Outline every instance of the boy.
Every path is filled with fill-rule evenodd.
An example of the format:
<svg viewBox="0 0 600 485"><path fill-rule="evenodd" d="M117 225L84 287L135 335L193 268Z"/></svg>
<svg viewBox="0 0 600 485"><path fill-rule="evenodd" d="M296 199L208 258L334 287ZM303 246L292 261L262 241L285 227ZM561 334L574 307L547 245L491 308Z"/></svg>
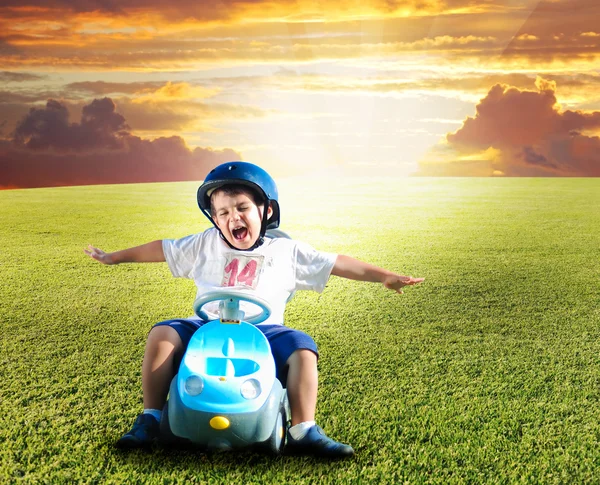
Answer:
<svg viewBox="0 0 600 485"><path fill-rule="evenodd" d="M280 217L277 187L267 172L255 165L244 162L230 162L220 165L210 172L198 190L198 205L215 228L177 240L160 240L109 254L90 245L84 253L104 264L116 264L126 262L167 262L174 277L194 278L199 294L224 286L243 286L252 288L272 305L272 315L258 327L269 340L277 369L277 378L286 386L290 404L292 425L288 431L286 451L290 453L332 457L353 456L353 448L328 437L314 421L317 397L317 347L313 339L305 333L282 326L286 301L296 289L310 289L321 292L331 275L363 281L380 282L387 288L402 294L402 287L419 283L424 279L399 275L346 256L320 252L303 243L287 239L266 237L266 230L279 227ZM161 411L166 401L170 383L192 334L203 323L198 318L170 320L156 324L149 333L142 368L144 412L138 416L132 429L117 442L118 447L142 447L151 444L158 436Z"/></svg>

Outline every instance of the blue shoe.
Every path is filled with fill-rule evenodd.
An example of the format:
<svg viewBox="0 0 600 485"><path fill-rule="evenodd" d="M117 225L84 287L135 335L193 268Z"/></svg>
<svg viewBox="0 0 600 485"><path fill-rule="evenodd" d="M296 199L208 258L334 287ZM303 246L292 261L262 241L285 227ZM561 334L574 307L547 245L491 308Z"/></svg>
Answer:
<svg viewBox="0 0 600 485"><path fill-rule="evenodd" d="M302 438L298 440L294 439L288 431L287 442L285 448L285 453L294 455L311 455L319 457L339 458L352 456L355 453L352 447L335 441L327 436L321 427L314 425L309 430L307 434Z"/></svg>
<svg viewBox="0 0 600 485"><path fill-rule="evenodd" d="M141 448L148 447L157 439L160 430L159 423L154 416L147 414L139 414L131 430L124 435L117 441L116 446L119 448Z"/></svg>

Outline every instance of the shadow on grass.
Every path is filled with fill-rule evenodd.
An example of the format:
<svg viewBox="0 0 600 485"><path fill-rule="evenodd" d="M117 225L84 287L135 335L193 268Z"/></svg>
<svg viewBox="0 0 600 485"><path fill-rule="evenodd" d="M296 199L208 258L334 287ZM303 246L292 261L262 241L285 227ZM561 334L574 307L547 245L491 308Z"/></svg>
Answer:
<svg viewBox="0 0 600 485"><path fill-rule="evenodd" d="M168 471L188 466L198 467L204 465L221 469L245 471L248 467L256 467L264 469L280 469L284 466L299 467L299 468L315 466L326 469L328 465L347 463L351 464L356 460L356 456L349 458L337 459L306 456L297 456L284 454L277 456L251 448L243 450L237 450L222 452L209 452L203 448L191 446L171 446L157 445L147 449L118 449L111 443L107 446L109 454L119 463Z"/></svg>
<svg viewBox="0 0 600 485"><path fill-rule="evenodd" d="M140 480L150 483L166 483L171 481L209 483L297 483L314 481L318 477L350 473L355 472L360 461L355 457L337 460L306 456L272 455L266 451L251 448L221 452L207 452L204 448L188 444L168 445L164 443L157 444L147 449L120 449L115 446L118 435L107 429L96 446L96 452L102 455L101 461L102 475L105 479L123 480L133 482Z"/></svg>

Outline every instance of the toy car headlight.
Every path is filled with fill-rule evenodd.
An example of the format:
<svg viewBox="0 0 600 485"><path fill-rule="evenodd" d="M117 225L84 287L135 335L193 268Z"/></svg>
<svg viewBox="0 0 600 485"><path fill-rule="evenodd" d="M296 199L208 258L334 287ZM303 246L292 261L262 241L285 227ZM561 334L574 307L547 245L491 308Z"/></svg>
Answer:
<svg viewBox="0 0 600 485"><path fill-rule="evenodd" d="M261 387L259 381L255 379L249 379L244 382L241 387L241 395L246 399L254 399L260 395L261 391Z"/></svg>
<svg viewBox="0 0 600 485"><path fill-rule="evenodd" d="M191 375L186 379L184 384L185 390L189 395L194 396L198 395L203 391L204 383L201 377L195 375Z"/></svg>

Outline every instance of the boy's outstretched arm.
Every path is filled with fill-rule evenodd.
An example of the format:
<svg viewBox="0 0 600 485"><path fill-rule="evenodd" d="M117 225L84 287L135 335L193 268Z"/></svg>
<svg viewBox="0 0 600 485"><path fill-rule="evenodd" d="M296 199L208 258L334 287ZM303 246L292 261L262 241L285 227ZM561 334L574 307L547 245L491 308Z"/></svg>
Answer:
<svg viewBox="0 0 600 485"><path fill-rule="evenodd" d="M370 282L378 282L382 284L387 288L395 291L402 295L402 287L409 285L414 285L423 281L425 278L416 278L400 275L345 255L338 255L332 271L332 275L354 280Z"/></svg>
<svg viewBox="0 0 600 485"><path fill-rule="evenodd" d="M104 264L110 265L115 264L133 262L164 262L165 260L162 245L162 240L157 240L142 245L114 252L107 253L91 245L83 251L90 257Z"/></svg>

